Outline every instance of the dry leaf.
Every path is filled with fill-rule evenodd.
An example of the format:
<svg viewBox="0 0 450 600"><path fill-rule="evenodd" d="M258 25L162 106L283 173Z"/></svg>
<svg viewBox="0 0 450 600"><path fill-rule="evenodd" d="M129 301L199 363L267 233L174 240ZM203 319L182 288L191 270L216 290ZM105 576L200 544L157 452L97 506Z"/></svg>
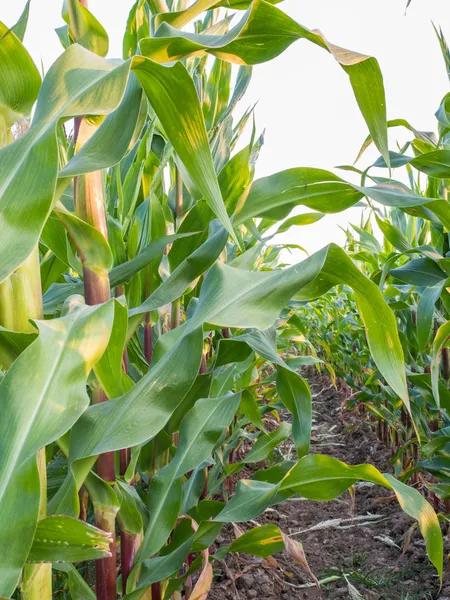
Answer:
<svg viewBox="0 0 450 600"><path fill-rule="evenodd" d="M208 596L212 584L213 576L213 569L211 564L209 561L209 554L208 549L202 551L202 572L199 578L196 583L194 589L189 597L189 600L206 600Z"/></svg>
<svg viewBox="0 0 450 600"><path fill-rule="evenodd" d="M309 575L313 580L317 588L320 589L320 585L318 580L311 570L306 558L303 548L302 544L293 540L288 536L282 532L281 532L286 551Z"/></svg>

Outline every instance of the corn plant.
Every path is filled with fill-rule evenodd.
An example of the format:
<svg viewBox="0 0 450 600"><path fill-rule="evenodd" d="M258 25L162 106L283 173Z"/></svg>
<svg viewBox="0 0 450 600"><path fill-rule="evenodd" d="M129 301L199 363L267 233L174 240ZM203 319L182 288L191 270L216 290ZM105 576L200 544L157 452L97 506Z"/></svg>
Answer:
<svg viewBox="0 0 450 600"><path fill-rule="evenodd" d="M439 498L443 499L446 513L450 510L448 479L449 404L448 385L450 371L448 331L448 262L449 244L448 233L449 121L448 116L449 98L447 94L436 113L438 128L436 133L418 131L405 120L400 119L388 122L388 126L405 128L411 132L413 138L391 154L390 166L406 171L401 181L373 175L373 167L386 168L387 164L382 157L363 171L348 167L361 175L361 190L367 197L369 216L365 210L361 223L347 231L347 248L364 273L378 285L395 314L406 363L411 402L410 415L401 406L372 361L360 353L361 343L360 334L362 326L351 298L348 294L340 294L345 307L341 312L334 310L330 319L331 298L326 306L322 304L309 331L311 343L322 348L321 354L333 363L339 375L359 391L354 400L369 410L378 423L379 436L393 451L393 461L398 475L404 481L411 479L427 491L436 508L440 507ZM441 30L436 30L447 72L450 63L447 43ZM372 140L368 137L359 153L359 159ZM381 233L381 237L374 234L374 223ZM365 188L368 180L377 185ZM357 327L348 327L349 320L355 323Z"/></svg>
<svg viewBox="0 0 450 600"><path fill-rule="evenodd" d="M30 3L15 26L0 25L0 119L2 147L0 154L0 354L2 370L0 440L0 596L47 599L68 591L72 598L180 598L205 598L212 584L212 561L240 551L265 557L284 548L297 553L299 547L275 526L255 528L215 551L213 544L224 525L252 520L269 507L295 494L321 501L335 498L361 478L394 491L404 509L418 520L432 562L442 576L442 539L436 513L417 491L370 465L350 466L328 456L309 454L312 407L308 383L296 372L300 362L291 356L288 328L300 325L287 317L298 302L313 302L338 284L348 285L364 326L371 357L398 401L411 411L402 346L394 314L377 286L357 268L343 249L331 244L294 267L279 264L280 246L272 245L268 230L302 204L322 214L342 211L374 193L392 198L391 188L382 183L371 193L321 169L299 167L254 180L254 166L264 139L253 129L249 144L237 152L235 146L254 116L251 108L236 122L233 112L245 94L253 66L276 57L295 41L304 38L332 55L349 77L360 110L387 166L397 158L388 152L386 111L382 76L376 59L340 48L291 19L272 2L199 0L193 4L137 0L126 23L122 60L108 60L108 35L83 0L67 0L62 7L62 26L56 30L64 50L42 79L23 44ZM233 488L241 468L265 461L290 434L296 449L296 460L273 461ZM268 433L264 417L282 404L292 415L292 424ZM307 224L308 218L293 217L292 225ZM236 22L221 7L236 11Z"/></svg>

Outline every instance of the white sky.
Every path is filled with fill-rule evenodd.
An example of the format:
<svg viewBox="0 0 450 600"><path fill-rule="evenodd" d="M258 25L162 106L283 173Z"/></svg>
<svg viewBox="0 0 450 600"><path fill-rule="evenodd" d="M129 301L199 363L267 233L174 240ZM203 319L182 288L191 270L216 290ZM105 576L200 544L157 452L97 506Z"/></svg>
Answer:
<svg viewBox="0 0 450 600"><path fill-rule="evenodd" d="M258 100L256 112L257 127L266 129L265 145L257 165L257 176L261 177L290 167L311 166L332 170L333 166L352 163L362 142L367 134L367 128L359 112L346 74L328 53L303 40L296 43L275 60L255 67L253 79L242 109ZM405 118L418 130L436 130L434 114L442 98L450 88L437 40L431 22L442 27L450 43L450 0L413 0L405 17L405 0L287 0L279 6L305 27L320 29L330 42L366 54L373 55L379 60L384 77L387 97L388 118ZM30 20L25 43L38 65L42 62L45 71L62 51L54 29L62 24L60 13L63 0L32 0ZM283 236L283 241L302 245L311 253L330 242L344 243L344 235L337 225L345 227L348 222L358 223L360 210L353 209L339 215L328 216L315 225L294 228ZM133 0L90 0L89 7L108 31L110 38L110 57L121 56L122 38L127 15ZM20 16L24 2L17 0L0 0L0 20L11 26ZM396 128L390 135L392 149L396 141L408 138ZM378 155L373 151L367 154L366 161L375 159ZM340 172L344 178L350 175Z"/></svg>

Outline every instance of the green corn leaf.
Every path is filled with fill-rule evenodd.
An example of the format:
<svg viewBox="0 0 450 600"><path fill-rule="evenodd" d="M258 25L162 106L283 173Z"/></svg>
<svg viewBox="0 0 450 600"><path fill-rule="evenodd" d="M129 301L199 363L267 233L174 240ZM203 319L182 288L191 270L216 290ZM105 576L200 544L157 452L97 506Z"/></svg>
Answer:
<svg viewBox="0 0 450 600"><path fill-rule="evenodd" d="M209 271L203 284L199 302L193 316L188 323L190 328L194 328L204 321L223 327L254 327L264 330L271 326L291 297L304 301L315 299L339 283L344 283L354 289L357 298L358 308L365 324L369 347L376 363L389 384L409 408L409 402L403 363L403 354L398 336L394 315L385 302L377 286L361 274L342 249L334 245L330 245L302 262L283 271L265 272L247 272L216 263Z"/></svg>
<svg viewBox="0 0 450 600"><path fill-rule="evenodd" d="M428 555L432 563L436 568L442 580L442 562L443 552L440 526L437 517L428 501L414 488L404 484L389 474L384 474L385 478L395 493L402 509L410 516L418 521L420 530L425 540Z"/></svg>
<svg viewBox="0 0 450 600"><path fill-rule="evenodd" d="M153 583L171 577L180 569L187 557L191 548L195 536L193 535L170 552L159 557L150 559L145 561L137 567L141 570L137 591L129 593L124 596L124 600L136 600L142 597L142 592L146 590Z"/></svg>
<svg viewBox="0 0 450 600"><path fill-rule="evenodd" d="M64 516L54 516L38 521L35 534L27 562L75 562L96 559L110 556L109 548L110 534L78 519Z"/></svg>
<svg viewBox="0 0 450 600"><path fill-rule="evenodd" d="M414 136L422 141L430 143L434 143L436 142L434 134L431 132L422 132L415 129L407 120L403 119L396 119L392 120L387 120L387 128L396 127L403 127L412 132ZM364 142L355 160L355 164L359 160L365 151L373 142L372 137L369 135Z"/></svg>
<svg viewBox="0 0 450 600"><path fill-rule="evenodd" d="M120 526L121 532L126 532L135 535L139 535L143 528L143 518L141 512L138 507L142 502L134 487L130 486L119 480L117 483L118 488L117 492L120 497L120 509L117 515L118 521Z"/></svg>
<svg viewBox="0 0 450 600"><path fill-rule="evenodd" d="M113 262L112 252L106 239L101 232L84 221L80 218L66 210L61 204L54 208L54 213L63 224L76 247L84 266L96 270L108 271L112 268Z"/></svg>
<svg viewBox="0 0 450 600"><path fill-rule="evenodd" d="M130 316L141 315L171 302L180 297L192 282L203 274L218 258L224 247L228 237L228 232L223 228L221 228L202 245L183 261L147 300L139 307L130 311Z"/></svg>
<svg viewBox="0 0 450 600"><path fill-rule="evenodd" d="M56 212L52 212L48 218L42 231L40 239L55 256L62 263L67 267L71 267L80 274L82 270L81 260L78 265L75 260L72 260L72 251L68 240L67 231L61 219L58 218Z"/></svg>
<svg viewBox="0 0 450 600"><path fill-rule="evenodd" d="M249 65L267 61L277 56L298 39L306 39L331 53L348 75L360 109L365 119L372 137L388 165L389 163L385 94L382 75L378 63L375 58L349 51L330 43L318 32L311 31L298 24L275 6L263 0L255 0L250 6L241 21L226 34L222 36L213 36L184 32L167 23L162 23L158 29L155 37L141 40L142 53L159 63L170 62L203 52L215 55L222 59L240 64ZM274 36L272 31L277 31L278 35ZM181 23L184 17L179 17Z"/></svg>
<svg viewBox="0 0 450 600"><path fill-rule="evenodd" d="M36 339L37 333L26 333L9 330L2 327L0 327L0 368L5 371L9 368L19 355Z"/></svg>
<svg viewBox="0 0 450 600"><path fill-rule="evenodd" d="M425 153L409 161L409 164L424 173L431 177L442 178L450 178L450 150L436 150L434 151Z"/></svg>
<svg viewBox="0 0 450 600"><path fill-rule="evenodd" d="M258 409L258 405L254 396L249 389L242 391L241 405L240 403L239 411L243 413L249 420L249 421L255 425L264 433L266 432L260 413Z"/></svg>
<svg viewBox="0 0 450 600"><path fill-rule="evenodd" d="M74 566L69 563L54 564L52 569L66 573L70 596L72 600L96 600L95 594L89 586L84 580L81 575Z"/></svg>
<svg viewBox="0 0 450 600"><path fill-rule="evenodd" d="M251 5L253 0L197 0L187 8L181 11L163 12L155 15L154 19L155 27L157 27L163 23L169 23L174 27L181 28L188 23L204 12L213 8L223 7L227 9L234 9L245 10ZM268 0L272 4L277 4L284 0Z"/></svg>
<svg viewBox="0 0 450 600"><path fill-rule="evenodd" d="M288 438L291 432L291 425L285 422L283 422L277 430L260 436L244 460L245 463L256 463L263 460L282 442Z"/></svg>
<svg viewBox="0 0 450 600"><path fill-rule="evenodd" d="M42 85L32 124L28 133L0 151L0 208L5 217L0 228L3 252L0 262L0 281L7 276L25 260L37 243L41 231L52 206L58 167L58 150L56 136L56 127L60 119L87 114L106 114L113 111L121 101L128 77L129 64L116 66L74 44L54 64L48 72ZM15 202L20 195L21 203ZM25 221L28 227L23 227Z"/></svg>
<svg viewBox="0 0 450 600"><path fill-rule="evenodd" d="M447 274L440 268L436 262L428 258L421 258L419 259L414 259L402 266L394 269L389 270L389 274L402 282L412 285L423 287L434 286L439 284L443 281L447 279Z"/></svg>
<svg viewBox="0 0 450 600"><path fill-rule="evenodd" d="M195 380L200 365L203 336L202 331L197 328L183 337L178 344L162 357L136 385L122 397L89 407L75 425L71 439L70 458L72 462L85 457L95 456L101 453L137 445L153 438L164 426Z"/></svg>
<svg viewBox="0 0 450 600"><path fill-rule="evenodd" d="M254 528L246 532L240 536L229 546L228 551L233 552L245 553L264 558L281 551L285 548L281 532L277 526L270 524Z"/></svg>
<svg viewBox="0 0 450 600"><path fill-rule="evenodd" d="M364 465L350 466L330 456L318 455L309 455L304 457L286 472L279 470L260 471L256 474L257 480L241 480L235 494L227 505L213 520L221 522L247 521L255 517L273 503L296 493L313 500L326 501L337 497L359 480L368 481L394 491L403 510L418 521L421 532L424 537L430 559L442 578L443 554L443 542L438 519L430 505L417 490L403 484L388 474L382 475L373 465ZM266 473L272 482L264 482Z"/></svg>
<svg viewBox="0 0 450 600"><path fill-rule="evenodd" d="M412 249L411 245L404 234L400 231L401 230L386 219L381 219L376 215L376 221L381 231L385 237L392 245L395 248L400 252L405 252Z"/></svg>
<svg viewBox="0 0 450 600"><path fill-rule="evenodd" d="M243 340L239 338L221 339L218 345L218 349L215 364L215 368L222 366L247 360L252 353L252 348Z"/></svg>
<svg viewBox="0 0 450 600"><path fill-rule="evenodd" d="M339 212L353 206L362 198L363 194L339 177L327 171L313 168L293 168L258 180L253 183L247 198L241 209L237 209L233 223L238 224L243 223L252 217L263 217L277 219L285 217L295 206L304 205L312 209L327 213Z"/></svg>
<svg viewBox="0 0 450 600"><path fill-rule="evenodd" d="M432 328L435 305L441 294L444 286L444 281L434 286L424 290L419 300L417 311L417 338L420 352L424 352L428 342Z"/></svg>
<svg viewBox="0 0 450 600"><path fill-rule="evenodd" d="M215 171L207 136L205 124L195 85L183 64L177 63L172 67L164 67L142 57L135 57L133 64L133 69L140 81L161 123L165 133L185 169L203 197L231 235L235 235L225 208ZM183 136L179 135L180 123L182 123Z"/></svg>
<svg viewBox="0 0 450 600"><path fill-rule="evenodd" d="M0 386L1 409L4 416L0 425L1 476L0 501L2 505L1 526L5 533L0 542L0 554L1 560L0 595L8 597L13 592L31 545L36 524L39 504L39 482L35 455L39 449L60 437L69 429L90 403L86 390L86 381L88 374L107 347L113 320L113 302L98 307L76 306L68 315L56 320L37 322L40 335L19 357L10 368ZM20 526L21 536L12 535ZM11 428L10 423L17 423L17 427Z"/></svg>
<svg viewBox="0 0 450 600"><path fill-rule="evenodd" d="M131 8L127 21L126 28L123 40L123 57L125 60L136 53L139 40L149 36L149 24L144 0L137 0Z"/></svg>
<svg viewBox="0 0 450 600"><path fill-rule="evenodd" d="M279 234L288 231L291 227L296 226L303 226L315 223L322 219L326 215L319 212L317 213L304 213L290 218L283 222L277 229L276 233Z"/></svg>
<svg viewBox="0 0 450 600"><path fill-rule="evenodd" d="M94 368L95 373L103 389L109 398L115 398L121 396L124 392L124 374L122 369L123 359L123 354L125 346L127 332L128 318L127 308L123 297L114 303L114 319L112 331L108 345L103 355L97 363Z"/></svg>
<svg viewBox="0 0 450 600"><path fill-rule="evenodd" d="M115 287L129 280L140 271L153 261L161 258L167 245L171 244L182 238L196 236L199 232L189 232L185 233L179 233L172 235L164 236L152 242L147 246L136 256L130 260L113 268L110 273L110 282L111 288Z"/></svg>
<svg viewBox="0 0 450 600"><path fill-rule="evenodd" d="M185 514L197 504L205 487L205 468L196 468L190 475L188 480L182 485L182 498L180 512L181 514Z"/></svg>
<svg viewBox="0 0 450 600"><path fill-rule="evenodd" d="M276 383L280 399L293 416L292 429L292 436L296 449L299 458L308 453L310 444L310 440L312 421L312 402L311 393L308 384L298 373L282 367L278 367Z"/></svg>
<svg viewBox="0 0 450 600"><path fill-rule="evenodd" d="M41 83L41 78L38 70L29 54L22 44L20 37L22 32L10 29L0 22L0 141L2 146L6 139L6 130L10 128L13 123L29 116L38 95Z"/></svg>
<svg viewBox="0 0 450 600"><path fill-rule="evenodd" d="M29 17L30 0L27 1L21 15L15 25L11 28L14 33L22 43L23 41L28 23Z"/></svg>
<svg viewBox="0 0 450 600"><path fill-rule="evenodd" d="M440 326L433 341L431 367L431 380L434 398L438 407L440 406L439 379L441 358L442 350L449 345L450 337L450 321L448 321Z"/></svg>
<svg viewBox="0 0 450 600"><path fill-rule="evenodd" d="M244 479L239 481L235 494L224 508L214 519L219 522L243 522L248 521L263 513L268 507L280 500L279 493L279 486L261 481Z"/></svg>
<svg viewBox="0 0 450 600"><path fill-rule="evenodd" d="M63 9L63 15L67 23L70 27L70 34L75 43L79 44L88 50L100 56L106 56L109 48L109 40L107 32L90 11L82 4L77 0L66 0L66 5Z"/></svg>
<svg viewBox="0 0 450 600"><path fill-rule="evenodd" d="M231 422L239 406L241 393L227 395L220 398L210 398L198 400L192 409L187 413L180 426L179 441L176 455L169 465L159 471L152 480L150 488L150 522L139 551L139 557L144 558L150 556L159 550L166 541L176 522L181 506L182 492L179 480L180 476L197 467L208 458L224 430Z"/></svg>
<svg viewBox="0 0 450 600"><path fill-rule="evenodd" d="M131 72L124 95L117 109L106 117L96 131L58 174L60 178L70 177L110 167L118 163L126 153L133 138L137 124L143 98L142 89L136 77Z"/></svg>

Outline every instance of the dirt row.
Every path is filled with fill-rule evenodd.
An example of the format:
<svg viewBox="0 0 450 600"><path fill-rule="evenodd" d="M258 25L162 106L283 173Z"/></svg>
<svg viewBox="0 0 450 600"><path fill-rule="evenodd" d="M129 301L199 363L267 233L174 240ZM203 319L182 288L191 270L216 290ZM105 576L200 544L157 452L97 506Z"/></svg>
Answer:
<svg viewBox="0 0 450 600"><path fill-rule="evenodd" d="M274 559L264 560L245 555L230 554L225 562L215 563L213 587L208 597L212 600L234 599L283 600L349 599L354 600L450 600L450 575L446 568L443 587L439 589L439 577L426 556L424 541L414 526L414 521L403 513L389 490L368 484L359 484L353 499L348 492L333 501L324 503L295 499L284 502L265 512L257 521L261 524L274 523L302 544L311 570L322 583L320 591L314 585L310 576L286 553L276 554ZM308 378L313 394L313 427L311 452L331 455L349 464L370 463L383 472L391 472L390 453L378 439L372 425L355 414L342 411L344 393L335 389L326 375L311 370L303 374ZM220 542L228 544L235 537L231 528L223 531ZM288 441L280 450L287 455L292 451L292 444ZM290 419L287 412L282 418Z"/></svg>

